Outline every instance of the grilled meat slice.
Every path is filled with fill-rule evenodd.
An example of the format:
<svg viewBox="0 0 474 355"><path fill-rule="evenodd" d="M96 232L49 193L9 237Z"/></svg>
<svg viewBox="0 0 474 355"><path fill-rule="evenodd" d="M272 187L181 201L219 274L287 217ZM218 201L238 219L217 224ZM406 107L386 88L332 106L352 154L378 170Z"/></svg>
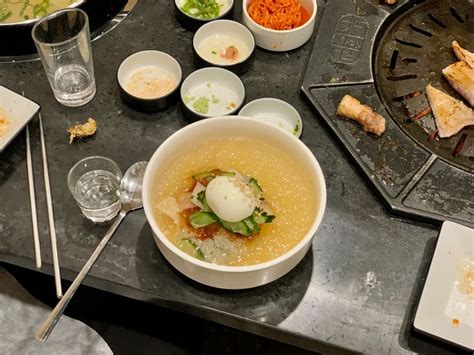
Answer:
<svg viewBox="0 0 474 355"><path fill-rule="evenodd" d="M474 69L474 53L472 53L464 49L459 45L457 41L453 41L452 46L454 52L456 56L460 61L464 61L465 62L473 69Z"/></svg>
<svg viewBox="0 0 474 355"><path fill-rule="evenodd" d="M474 110L465 105L462 101L456 99L447 94L442 91L435 88L430 83L426 89L429 102L433 112L438 130L438 134L440 138L446 138L456 134L465 127L470 125L474 125Z"/></svg>
<svg viewBox="0 0 474 355"><path fill-rule="evenodd" d="M385 130L385 118L379 114L375 112L372 108L366 105L362 105L358 100L354 98L349 95L345 95L339 105L337 110L337 114L344 117L354 120L360 124L364 130L364 131L373 133L377 135L381 135Z"/></svg>
<svg viewBox="0 0 474 355"><path fill-rule="evenodd" d="M460 61L449 66L443 69L443 74L453 88L468 101L471 106L474 106L474 69L469 66L465 61Z"/></svg>

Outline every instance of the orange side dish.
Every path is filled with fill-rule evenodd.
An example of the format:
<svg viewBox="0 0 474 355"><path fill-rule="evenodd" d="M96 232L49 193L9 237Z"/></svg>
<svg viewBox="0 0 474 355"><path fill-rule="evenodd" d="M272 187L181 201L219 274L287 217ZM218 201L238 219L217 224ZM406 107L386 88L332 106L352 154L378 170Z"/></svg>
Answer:
<svg viewBox="0 0 474 355"><path fill-rule="evenodd" d="M298 0L250 0L247 10L249 15L255 22L264 27L275 30L290 30L301 26L309 20L310 16L308 12L301 4Z"/></svg>

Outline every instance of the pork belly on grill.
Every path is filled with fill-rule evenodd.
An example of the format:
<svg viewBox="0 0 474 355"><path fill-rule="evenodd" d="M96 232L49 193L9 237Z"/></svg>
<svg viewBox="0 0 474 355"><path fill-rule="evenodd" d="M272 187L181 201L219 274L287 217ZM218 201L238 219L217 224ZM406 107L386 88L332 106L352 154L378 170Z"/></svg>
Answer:
<svg viewBox="0 0 474 355"><path fill-rule="evenodd" d="M473 69L474 69L474 53L469 52L468 50L462 48L457 41L453 41L452 46L454 52L456 56L460 61L464 61L465 62Z"/></svg>
<svg viewBox="0 0 474 355"><path fill-rule="evenodd" d="M474 69L470 67L468 63L464 61L460 61L443 69L443 74L453 88L468 101L471 106L474 106Z"/></svg>
<svg viewBox="0 0 474 355"><path fill-rule="evenodd" d="M440 138L446 138L455 135L465 127L470 125L474 125L474 110L465 105L463 102L454 98L440 90L435 88L431 84L426 87L427 96L435 118L436 125L438 129L438 134Z"/></svg>
<svg viewBox="0 0 474 355"><path fill-rule="evenodd" d="M360 124L364 130L364 131L373 133L377 135L381 135L385 130L385 118L379 114L375 112L372 108L366 105L362 105L358 100L354 98L349 95L345 95L339 105L337 110L337 114L344 117L354 120Z"/></svg>

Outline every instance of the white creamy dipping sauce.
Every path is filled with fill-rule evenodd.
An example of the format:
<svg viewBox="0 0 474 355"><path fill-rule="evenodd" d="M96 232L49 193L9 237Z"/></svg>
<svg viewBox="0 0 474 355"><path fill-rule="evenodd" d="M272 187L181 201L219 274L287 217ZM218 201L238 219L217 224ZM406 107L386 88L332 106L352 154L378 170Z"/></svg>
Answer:
<svg viewBox="0 0 474 355"><path fill-rule="evenodd" d="M177 81L175 77L168 72L156 66L146 66L133 71L125 83L125 90L133 96L145 99L155 99L169 94L177 85Z"/></svg>
<svg viewBox="0 0 474 355"><path fill-rule="evenodd" d="M208 37L202 40L197 49L198 54L207 61L214 64L223 65L229 65L241 62L248 58L250 51L249 46L239 38L225 34L217 34Z"/></svg>

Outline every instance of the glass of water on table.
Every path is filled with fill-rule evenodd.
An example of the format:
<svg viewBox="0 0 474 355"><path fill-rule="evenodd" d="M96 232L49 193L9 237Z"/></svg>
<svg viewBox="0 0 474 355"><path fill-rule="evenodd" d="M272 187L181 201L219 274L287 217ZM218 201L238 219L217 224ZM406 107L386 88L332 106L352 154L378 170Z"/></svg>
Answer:
<svg viewBox="0 0 474 355"><path fill-rule="evenodd" d="M55 12L37 21L32 30L32 36L39 54L48 79L55 97L61 104L72 107L81 106L89 102L94 96L96 92L93 63L93 59L91 47L88 15L83 11L76 8L67 8Z"/></svg>
<svg viewBox="0 0 474 355"><path fill-rule="evenodd" d="M94 222L103 222L111 219L116 216L121 207L119 189L122 178L122 174L120 168L115 162L108 158L100 156L93 156L81 160L74 165L69 172L67 178L68 188L74 197L82 212L86 217Z"/></svg>

